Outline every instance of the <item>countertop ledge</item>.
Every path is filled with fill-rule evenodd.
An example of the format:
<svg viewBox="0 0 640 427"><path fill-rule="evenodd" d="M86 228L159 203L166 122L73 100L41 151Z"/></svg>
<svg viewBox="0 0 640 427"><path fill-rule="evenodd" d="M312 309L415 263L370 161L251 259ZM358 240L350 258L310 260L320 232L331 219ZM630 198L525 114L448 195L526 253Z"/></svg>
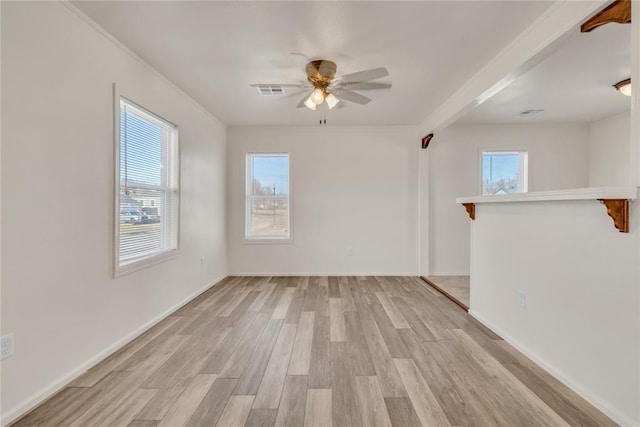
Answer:
<svg viewBox="0 0 640 427"><path fill-rule="evenodd" d="M456 203L471 203L475 204L488 203L506 203L521 202L554 201L588 200L609 199L623 199L636 200L638 193L638 188L629 186L631 187L599 187L547 191L502 195L469 196L456 198Z"/></svg>

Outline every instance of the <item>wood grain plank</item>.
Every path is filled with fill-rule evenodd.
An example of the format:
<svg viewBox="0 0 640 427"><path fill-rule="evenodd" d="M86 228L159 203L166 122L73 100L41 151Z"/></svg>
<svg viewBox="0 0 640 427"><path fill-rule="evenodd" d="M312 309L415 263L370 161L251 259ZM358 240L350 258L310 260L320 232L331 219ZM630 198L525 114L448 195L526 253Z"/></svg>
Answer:
<svg viewBox="0 0 640 427"><path fill-rule="evenodd" d="M421 424L408 397L385 397L385 402L390 419L393 427L420 427Z"/></svg>
<svg viewBox="0 0 640 427"><path fill-rule="evenodd" d="M356 376L355 379L356 390L360 411L362 418L363 425L368 426L391 426L391 422L385 404L384 398L376 376Z"/></svg>
<svg viewBox="0 0 640 427"><path fill-rule="evenodd" d="M361 426L362 422L356 394L355 380L351 368L352 364L349 359L350 355L347 342L331 342L332 388L332 403L333 423L338 426Z"/></svg>
<svg viewBox="0 0 640 427"><path fill-rule="evenodd" d="M403 298L392 298L392 300L396 306L403 314L410 326L422 342L423 341L436 341L437 339L428 327Z"/></svg>
<svg viewBox="0 0 640 427"><path fill-rule="evenodd" d="M126 377L122 378L111 388L100 394L100 398L85 412L70 425L74 427L83 427L87 425L98 425L110 416L111 412L123 404L134 391L140 386L144 379L173 354L176 350L188 337L183 335L174 335L161 342L146 358L136 360L135 367L135 372L130 372Z"/></svg>
<svg viewBox="0 0 640 427"><path fill-rule="evenodd" d="M118 366L152 341L167 331L180 320L178 317L168 317L149 330L130 342L122 348L89 370L77 379L70 383L69 387L92 387L109 373L117 369Z"/></svg>
<svg viewBox="0 0 640 427"><path fill-rule="evenodd" d="M405 358L410 357L408 350L406 347L399 334L399 330L393 327L393 325L383 307L379 304L371 304L368 309L372 313L381 335L389 351L390 355L394 358Z"/></svg>
<svg viewBox="0 0 640 427"><path fill-rule="evenodd" d="M536 394L548 405L571 425L592 426L615 426L614 422L592 405L536 364L503 340L495 343L517 361L516 364L503 364L508 370Z"/></svg>
<svg viewBox="0 0 640 427"><path fill-rule="evenodd" d="M330 321L328 316L319 314L317 311L314 318L314 330L312 342L312 349L310 361L309 376L308 383L310 388L324 389L331 388L332 382L331 360L330 351Z"/></svg>
<svg viewBox="0 0 640 427"><path fill-rule="evenodd" d="M452 330L458 341L462 344L462 348L466 349L480 364L485 371L492 377L497 379L498 383L514 400L516 404L522 404L523 408L529 415L528 419L540 419L540 425L552 425L557 426L564 425L568 425L562 418L521 382L516 378L496 360L483 350L481 346L467 335L463 330ZM517 405L510 405L511 410Z"/></svg>
<svg viewBox="0 0 640 427"><path fill-rule="evenodd" d="M318 291L317 304L315 309L316 315L329 316L329 305L328 286L319 286Z"/></svg>
<svg viewBox="0 0 640 427"><path fill-rule="evenodd" d="M257 312L261 311L266 302L268 301L275 289L277 285L275 283L271 283L267 281L266 283L262 285L259 289L259 293L258 297L254 300L252 304L248 309L248 311Z"/></svg>
<svg viewBox="0 0 640 427"><path fill-rule="evenodd" d="M386 292L377 292L376 296L394 327L394 328L398 329L407 328L411 327L402 314L393 303L387 296Z"/></svg>
<svg viewBox="0 0 640 427"><path fill-rule="evenodd" d="M217 423L216 426L221 427L243 427L250 413L255 396L232 395L229 399L226 406Z"/></svg>
<svg viewBox="0 0 640 427"><path fill-rule="evenodd" d="M302 311L311 311L315 312L317 307L317 301L319 288L316 281L310 280L308 287L306 288L305 295L302 308Z"/></svg>
<svg viewBox="0 0 640 427"><path fill-rule="evenodd" d="M248 331L244 334L237 347L229 357L227 362L221 372L220 378L240 378L246 366L249 362L252 353L259 341L259 337L261 336L268 324L270 315L264 313L260 313L256 317Z"/></svg>
<svg viewBox="0 0 640 427"><path fill-rule="evenodd" d="M344 313L347 336L348 346L350 353L350 360L353 362L351 368L354 375L363 376L372 376L376 375L375 367L371 358L371 356L359 317L356 312L348 312Z"/></svg>
<svg viewBox="0 0 640 427"><path fill-rule="evenodd" d="M308 375L311 355L311 351L313 339L315 312L303 312L300 318L290 362L288 370L288 375Z"/></svg>
<svg viewBox="0 0 640 427"><path fill-rule="evenodd" d="M198 374L193 380L176 401L158 425L164 427L181 426L186 424L194 413L208 392L217 377L216 375L204 374Z"/></svg>
<svg viewBox="0 0 640 427"><path fill-rule="evenodd" d="M200 371L200 373L216 374L220 374L247 332L256 327L254 322L258 317L257 313L247 312L243 318L239 321L237 325L228 332L222 341L211 355Z"/></svg>
<svg viewBox="0 0 640 427"><path fill-rule="evenodd" d="M449 422L437 401L432 391L420 373L417 367L412 359L394 359L394 362L409 395L409 398L420 422L424 425L433 425L444 426L449 425Z"/></svg>
<svg viewBox="0 0 640 427"><path fill-rule="evenodd" d="M156 420L133 420L126 426L129 427L157 427L160 421Z"/></svg>
<svg viewBox="0 0 640 427"><path fill-rule="evenodd" d="M332 427L332 389L308 389L307 394L304 423L304 427Z"/></svg>
<svg viewBox="0 0 640 427"><path fill-rule="evenodd" d="M369 308L359 313L361 316L361 323L375 369L384 397L404 397L408 395L393 362L391 355L376 323L372 310Z"/></svg>
<svg viewBox="0 0 640 427"><path fill-rule="evenodd" d="M259 341L250 357L248 364L242 374L234 391L234 395L256 395L274 347L278 338L283 321L281 320L269 320L266 328L260 337Z"/></svg>
<svg viewBox="0 0 640 427"><path fill-rule="evenodd" d="M338 282L338 278L335 276L332 276L328 277L328 286L329 298L340 298L341 296L340 290Z"/></svg>
<svg viewBox="0 0 640 427"><path fill-rule="evenodd" d="M297 289L293 288L287 287L284 291L279 301L274 310L272 315L272 319L285 319L288 310L294 295Z"/></svg>
<svg viewBox="0 0 640 427"><path fill-rule="evenodd" d="M188 421L187 426L215 426L225 407L237 382L237 379L226 379L216 378L206 394Z"/></svg>
<svg viewBox="0 0 640 427"><path fill-rule="evenodd" d="M330 333L331 342L344 342L347 340L346 333L346 328L342 303L342 300L339 298L329 298Z"/></svg>
<svg viewBox="0 0 640 427"><path fill-rule="evenodd" d="M247 420L244 427L272 427L275 425L275 421L277 414L277 409L259 409L253 408L250 412Z"/></svg>
<svg viewBox="0 0 640 427"><path fill-rule="evenodd" d="M304 425L305 410L307 390L307 376L300 375L286 376L286 378L279 406L275 425L278 427L294 427Z"/></svg>
<svg viewBox="0 0 640 427"><path fill-rule="evenodd" d="M296 325L288 324L284 324L282 327L263 377L254 402L254 408L261 408L274 409L278 407L285 380L296 332Z"/></svg>
<svg viewBox="0 0 640 427"><path fill-rule="evenodd" d="M305 291L297 289L294 293L288 310L285 317L285 323L298 324L302 311L304 301Z"/></svg>
<svg viewBox="0 0 640 427"><path fill-rule="evenodd" d="M98 423L93 425L103 427L128 425L133 420L135 416L151 399L158 391L154 389L138 389L131 393L124 402L116 407L104 418Z"/></svg>

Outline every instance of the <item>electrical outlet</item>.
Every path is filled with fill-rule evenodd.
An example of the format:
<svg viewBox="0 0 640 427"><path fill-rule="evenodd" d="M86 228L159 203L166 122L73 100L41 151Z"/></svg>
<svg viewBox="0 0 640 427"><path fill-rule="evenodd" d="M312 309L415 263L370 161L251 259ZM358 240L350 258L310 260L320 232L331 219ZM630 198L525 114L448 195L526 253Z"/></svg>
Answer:
<svg viewBox="0 0 640 427"><path fill-rule="evenodd" d="M519 290L518 293L518 304L520 308L526 308L526 294L524 290Z"/></svg>
<svg viewBox="0 0 640 427"><path fill-rule="evenodd" d="M1 351L1 360L14 356L14 345L13 334L9 334L1 337L1 345L0 343Z"/></svg>
<svg viewBox="0 0 640 427"><path fill-rule="evenodd" d="M200 260L200 265L202 269L204 267L205 257L201 257Z"/></svg>
<svg viewBox="0 0 640 427"><path fill-rule="evenodd" d="M350 246L347 250L347 255L350 256L354 256L355 254L355 252L353 248L351 247Z"/></svg>

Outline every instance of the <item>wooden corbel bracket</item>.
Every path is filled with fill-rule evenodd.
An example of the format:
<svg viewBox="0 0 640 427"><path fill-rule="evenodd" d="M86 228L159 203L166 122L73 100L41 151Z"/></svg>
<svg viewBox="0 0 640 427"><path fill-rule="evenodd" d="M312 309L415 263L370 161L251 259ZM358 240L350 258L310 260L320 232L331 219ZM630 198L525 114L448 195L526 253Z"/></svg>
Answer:
<svg viewBox="0 0 640 427"><path fill-rule="evenodd" d="M462 204L465 208L471 220L475 220L475 204L473 203L462 203Z"/></svg>
<svg viewBox="0 0 640 427"><path fill-rule="evenodd" d="M629 232L629 199L597 199L606 206L608 215L614 220L614 225L620 232L625 233Z"/></svg>
<svg viewBox="0 0 640 427"><path fill-rule="evenodd" d="M603 25L610 23L619 23L623 24L631 22L631 0L616 0L608 6L585 22L581 26L581 32L589 32Z"/></svg>

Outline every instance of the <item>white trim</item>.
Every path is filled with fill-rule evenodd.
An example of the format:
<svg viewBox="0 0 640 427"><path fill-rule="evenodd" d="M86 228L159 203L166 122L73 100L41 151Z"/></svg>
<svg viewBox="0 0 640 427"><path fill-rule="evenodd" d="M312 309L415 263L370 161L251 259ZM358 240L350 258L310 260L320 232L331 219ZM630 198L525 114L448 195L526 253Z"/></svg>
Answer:
<svg viewBox="0 0 640 427"><path fill-rule="evenodd" d="M116 267L113 274L114 278L120 277L149 267L158 264L163 263L178 257L181 255L181 250L176 249L150 255Z"/></svg>
<svg viewBox="0 0 640 427"><path fill-rule="evenodd" d="M636 200L638 191L636 187L599 187L597 188L587 188L547 191L501 195L474 196L460 197L456 198L456 203L473 203L477 204L488 203L536 202L539 201L566 201L587 200L610 199L625 199Z"/></svg>
<svg viewBox="0 0 640 427"><path fill-rule="evenodd" d="M228 277L253 277L282 276L320 277L327 276L359 276L366 277L364 276L397 277L409 277L418 278L418 272L414 271L412 272L267 272L269 273L261 272L246 272L228 273Z"/></svg>
<svg viewBox="0 0 640 427"><path fill-rule="evenodd" d="M244 232L242 244L291 244L294 242L293 237L293 207L291 167L291 155L290 151L245 151L245 168L244 173L245 187L244 202L245 206L244 213ZM250 205L249 201L250 197L267 198L271 196L250 196L251 186L251 178L249 175L251 171L250 160L253 156L262 157L287 157L287 181L288 187L286 195L275 195L275 198L286 198L288 207L287 209L288 221L288 236L256 235L249 236L249 231Z"/></svg>
<svg viewBox="0 0 640 427"><path fill-rule="evenodd" d="M502 339L531 360L558 380L617 423L623 426L632 426L637 425L634 421L629 419L612 408L602 402L590 393L570 380L567 376L539 357L532 352L525 346L502 330L489 322L482 315L471 309L467 313L486 327L499 335Z"/></svg>
<svg viewBox="0 0 640 427"><path fill-rule="evenodd" d="M470 276L470 272L433 272L428 275L422 275L425 277L430 277L435 276L433 277L442 276Z"/></svg>
<svg viewBox="0 0 640 427"><path fill-rule="evenodd" d="M60 3L89 25L101 35L131 57L136 60L156 76L191 103L199 110L225 129L227 129L227 125L221 121L189 95L157 70L149 63L130 49L69 1L67 0L59 0Z"/></svg>
<svg viewBox="0 0 640 427"><path fill-rule="evenodd" d="M3 414L0 425L5 426L15 421L52 396L74 380L138 337L177 310L214 286L217 285L230 275L224 274L198 290L152 319L126 336L112 344L74 369L53 382L34 395Z"/></svg>
<svg viewBox="0 0 640 427"><path fill-rule="evenodd" d="M181 197L180 162L180 151L179 130L176 124L149 110L122 93L115 81L112 86L113 90L114 140L114 212L113 225L114 241L112 265L114 278L119 277L167 261L176 257L180 254L180 201ZM121 225L120 216L121 209L120 202L120 194L122 183L120 178L121 116L123 105L142 120L152 123L163 129L162 160L164 168L161 185L134 184L132 187L162 191L165 195L162 205L161 218L166 219L160 223L162 231L162 248L158 251L135 257L123 263L120 258L120 229ZM177 203L175 219L168 214L172 208L170 202ZM175 247L170 247L174 241L171 223L175 223Z"/></svg>

